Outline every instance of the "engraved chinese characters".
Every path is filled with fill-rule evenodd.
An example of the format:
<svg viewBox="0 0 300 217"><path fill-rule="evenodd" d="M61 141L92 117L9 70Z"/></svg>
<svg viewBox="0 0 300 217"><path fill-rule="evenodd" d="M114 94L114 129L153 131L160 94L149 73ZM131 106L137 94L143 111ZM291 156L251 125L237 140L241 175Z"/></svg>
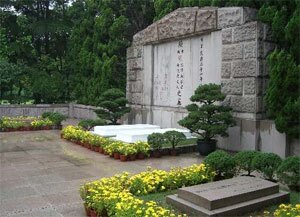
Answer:
<svg viewBox="0 0 300 217"><path fill-rule="evenodd" d="M200 84L213 83L220 84L221 76L220 77L221 65L221 40L219 31L215 33L189 38L158 44L153 46L153 102L152 100L154 106L172 107L178 107L182 108L189 104L190 104L190 98L193 94L195 90ZM151 80L147 80L146 82L151 82Z"/></svg>
<svg viewBox="0 0 300 217"><path fill-rule="evenodd" d="M184 73L183 52L184 53L183 45L183 41L181 39L178 43L177 54L177 62L176 66L177 66L176 72L177 72L176 76L177 80L176 80L177 98L177 105L180 106L182 105L182 97Z"/></svg>
<svg viewBox="0 0 300 217"><path fill-rule="evenodd" d="M199 60L200 62L199 66L200 66L199 68L200 72L199 76L200 74L200 83L198 84L202 84L203 78L203 67L204 69L203 64L203 60L204 56L203 51L203 37L201 37L200 40L200 51L199 56L200 56Z"/></svg>

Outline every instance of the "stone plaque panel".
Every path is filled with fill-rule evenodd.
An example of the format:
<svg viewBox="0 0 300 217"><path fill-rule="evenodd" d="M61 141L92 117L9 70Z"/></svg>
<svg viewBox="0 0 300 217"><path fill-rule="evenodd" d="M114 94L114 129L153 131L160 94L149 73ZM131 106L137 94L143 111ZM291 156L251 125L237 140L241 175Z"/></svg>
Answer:
<svg viewBox="0 0 300 217"><path fill-rule="evenodd" d="M185 39L172 41L167 43L159 44L154 46L154 62L153 85L153 105L158 106L179 107L183 107L190 103L189 99L193 94L196 88L201 84L215 83L220 84L221 80L221 32L217 31L206 35Z"/></svg>

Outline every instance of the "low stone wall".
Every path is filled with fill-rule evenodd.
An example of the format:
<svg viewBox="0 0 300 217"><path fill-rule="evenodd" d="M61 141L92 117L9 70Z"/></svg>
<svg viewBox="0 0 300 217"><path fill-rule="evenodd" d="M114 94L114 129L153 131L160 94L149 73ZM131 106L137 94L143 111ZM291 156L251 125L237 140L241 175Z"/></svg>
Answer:
<svg viewBox="0 0 300 217"><path fill-rule="evenodd" d="M63 114L68 116L69 114L69 105L67 104L35 104L33 105L0 105L0 117L4 116L8 116L12 117L17 116L39 116L43 114L41 113L48 112L59 112Z"/></svg>
<svg viewBox="0 0 300 217"><path fill-rule="evenodd" d="M69 104L69 116L70 118L83 119L96 119L97 117L96 113L93 111L97 109L98 108L94 106L90 106L78 104Z"/></svg>
<svg viewBox="0 0 300 217"><path fill-rule="evenodd" d="M59 112L69 117L69 118L84 119L96 119L97 117L96 113L93 111L98 107L69 103L71 104L44 104L22 105L0 105L0 117L4 116L8 116L12 117L17 116L39 116L43 114L41 113L48 112Z"/></svg>

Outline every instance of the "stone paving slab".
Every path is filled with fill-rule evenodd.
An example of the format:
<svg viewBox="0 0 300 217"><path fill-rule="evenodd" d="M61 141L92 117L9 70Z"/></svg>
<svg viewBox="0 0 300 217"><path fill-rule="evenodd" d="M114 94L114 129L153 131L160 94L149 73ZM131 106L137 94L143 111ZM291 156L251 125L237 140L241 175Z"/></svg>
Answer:
<svg viewBox="0 0 300 217"><path fill-rule="evenodd" d="M70 191L72 192L64 192L60 194L54 194L44 195L43 198L54 206L70 205L74 203L81 203L82 206L82 201L80 196L78 192ZM80 208L82 208L81 205Z"/></svg>
<svg viewBox="0 0 300 217"><path fill-rule="evenodd" d="M29 195L25 198L11 199L5 200L1 200L0 209L2 216L8 216L14 214L18 214L24 212L28 212L50 208L51 208L51 204L46 201L46 200L41 197L43 196L29 196Z"/></svg>
<svg viewBox="0 0 300 217"><path fill-rule="evenodd" d="M36 131L32 132L20 132L0 133L0 217L18 217L47 216L81 217L85 216L83 207L79 192L80 185L84 184L85 182L95 180L104 177L108 177L124 171L127 171L133 174L146 170L148 166L155 168L167 170L175 166L189 166L196 163L201 163L203 159L195 154L184 154L179 157L175 157L167 156L157 160L153 158L140 161L126 162L121 162L79 146L64 140L60 139L60 131Z"/></svg>
<svg viewBox="0 0 300 217"><path fill-rule="evenodd" d="M11 189L21 187L28 186L29 184L29 182L24 178L17 178L19 179L5 180L0 181L0 187L1 191L7 189Z"/></svg>
<svg viewBox="0 0 300 217"><path fill-rule="evenodd" d="M12 189L2 189L1 192L0 196L0 200L10 199L25 198L29 196L33 196L38 194L37 193L34 188L33 188L29 186L22 186L24 187L20 187Z"/></svg>

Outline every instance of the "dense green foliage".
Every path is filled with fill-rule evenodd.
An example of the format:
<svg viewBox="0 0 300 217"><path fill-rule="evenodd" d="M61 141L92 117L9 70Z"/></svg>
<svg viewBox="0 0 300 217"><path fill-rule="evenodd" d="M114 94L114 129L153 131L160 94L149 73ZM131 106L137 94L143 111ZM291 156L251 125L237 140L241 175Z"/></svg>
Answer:
<svg viewBox="0 0 300 217"><path fill-rule="evenodd" d="M272 26L272 36L278 47L269 57L270 80L268 90L265 98L269 117L275 120L277 129L281 132L285 132L291 137L299 137L300 97L299 83L300 41L299 33L300 23L300 1L294 0L145 0L49 0L5 0L0 2L1 11L0 36L0 101L7 100L11 103L20 103L32 100L36 103L55 103L69 101L76 101L86 104L97 105L98 100L103 91L112 88L119 88L125 91L126 71L126 49L135 33L172 11L180 7L205 6L246 6L255 8L259 10L258 19Z"/></svg>
<svg viewBox="0 0 300 217"><path fill-rule="evenodd" d="M277 155L273 153L260 153L256 155L253 160L253 166L255 169L256 170L262 173L265 178L271 181L275 181L275 173L282 161L282 159Z"/></svg>
<svg viewBox="0 0 300 217"><path fill-rule="evenodd" d="M171 130L173 131L168 131L163 134L166 140L172 145L172 149L176 149L175 148L180 142L185 140L186 138L186 136L181 132L177 132L179 131Z"/></svg>
<svg viewBox="0 0 300 217"><path fill-rule="evenodd" d="M246 171L248 176L252 175L251 174L255 169L253 165L253 159L260 153L256 151L242 151L235 154L234 159L236 162L239 170L243 170Z"/></svg>
<svg viewBox="0 0 300 217"><path fill-rule="evenodd" d="M0 38L0 101L7 100L11 103L22 103L33 99L35 103L56 103L75 100L81 103L95 105L103 91L113 87L125 90L126 72L126 49L129 45L133 35L140 30L152 23L154 15L153 1L144 0L135 1L129 0L101 0L97 1L93 0L6 0L0 2L1 11Z"/></svg>
<svg viewBox="0 0 300 217"><path fill-rule="evenodd" d="M220 85L212 84L204 84L206 85L201 85L195 90L195 94L189 99L195 103L185 106L189 113L187 116L178 122L180 125L190 130L191 132L199 134L203 139L205 141L209 141L213 139L216 135L227 136L227 132L228 127L235 125L231 112L231 108L226 106L217 104L223 101L226 97L221 91Z"/></svg>
<svg viewBox="0 0 300 217"><path fill-rule="evenodd" d="M236 164L234 158L230 155L224 151L220 150L218 150L211 153L205 158L204 163L208 165L217 173L216 177L217 179L228 178L232 178L236 173Z"/></svg>
<svg viewBox="0 0 300 217"><path fill-rule="evenodd" d="M77 1L78 6L73 13L75 17L79 10L83 10L83 15L75 24L70 40L72 47L70 47L69 58L71 64L71 71L73 72L74 92L74 96L80 103L97 105L96 101L103 91L112 88L119 88L125 91L126 71L126 49L130 44L133 35L153 22L153 5L152 1L146 0L132 1L134 0L105 0L99 1L87 0L79 6L80 1Z"/></svg>
<svg viewBox="0 0 300 217"><path fill-rule="evenodd" d="M62 121L63 121L67 119L67 116L62 114L58 112L45 112L42 114L42 118L46 119L46 118L50 120L53 124L57 125L61 125Z"/></svg>
<svg viewBox="0 0 300 217"><path fill-rule="evenodd" d="M157 150L157 151L161 150L164 143L166 143L166 141L164 135L161 133L153 133L148 136L147 140L149 144L153 150Z"/></svg>
<svg viewBox="0 0 300 217"><path fill-rule="evenodd" d="M98 126L106 125L106 121L102 119L84 119L82 120L78 123L78 127L79 126L85 129L85 130L89 130L88 131L92 129L93 127Z"/></svg>
<svg viewBox="0 0 300 217"><path fill-rule="evenodd" d="M291 156L293 157L289 157L282 161L277 171L277 175L280 181L281 182L289 186L291 188L300 191L300 157L296 156Z"/></svg>
<svg viewBox="0 0 300 217"><path fill-rule="evenodd" d="M22 0L8 0L0 2L1 11L0 38L1 43L0 50L0 62L1 68L0 72L1 94L0 92L1 100L6 99L13 103L18 103L33 99L37 103L43 102L44 103L63 102L69 98L67 91L65 87L67 81L66 74L66 64L64 58L67 47L68 34L70 33L71 21L67 16L66 4L70 1L52 0L47 1L41 0L30 1Z"/></svg>
<svg viewBox="0 0 300 217"><path fill-rule="evenodd" d="M105 120L109 123L113 124L117 124L117 121L125 114L129 112L130 112L130 108L125 105L128 103L124 93L121 90L114 88L111 89L107 90L100 96L98 104L100 108L96 110L95 111L99 118Z"/></svg>

